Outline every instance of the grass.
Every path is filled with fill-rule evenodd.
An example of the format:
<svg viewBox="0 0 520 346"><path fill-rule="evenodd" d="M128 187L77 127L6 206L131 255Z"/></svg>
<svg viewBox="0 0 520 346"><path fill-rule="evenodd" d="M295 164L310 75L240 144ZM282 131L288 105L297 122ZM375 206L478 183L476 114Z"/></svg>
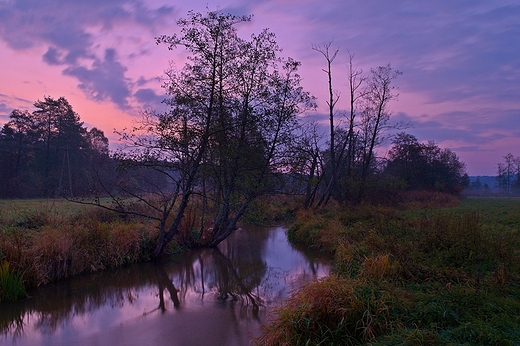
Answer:
<svg viewBox="0 0 520 346"><path fill-rule="evenodd" d="M449 197L435 196L436 208L421 195L419 201L408 200L405 208L392 208L372 206L343 207L334 205L327 210L299 212L289 234L291 241L334 254L334 274L320 281L311 283L294 293L285 305L275 311L273 319L265 328L263 336L255 341L260 345L474 345L519 345L520 339L520 199L467 199L456 205Z"/></svg>
<svg viewBox="0 0 520 346"><path fill-rule="evenodd" d="M3 261L0 266L0 302L3 300L14 302L27 297L27 293L25 287L23 283L23 275L18 274L12 271L10 267L9 262Z"/></svg>
<svg viewBox="0 0 520 346"><path fill-rule="evenodd" d="M25 215L40 212L55 216L56 217L64 217L74 215L96 207L90 206L82 205L68 201L64 199L25 199L3 200L0 199L0 218L5 219L17 217L22 217ZM106 199L105 203L109 203L109 199Z"/></svg>
<svg viewBox="0 0 520 346"><path fill-rule="evenodd" d="M150 259L158 235L157 224L152 221L127 215L123 216L94 206L70 202L62 199L35 199L33 200L0 200L0 260L10 264L9 270L5 276L10 284L19 283L24 289L41 285L73 275L117 267ZM286 223L300 202L286 196L278 196L270 200L264 198L257 200L246 217L245 223L258 224ZM183 250L182 244L191 244L202 236L198 224L201 217L199 201L194 201L189 207L180 225L181 232L176 239L169 244L169 253ZM6 289L0 289L0 301L13 299ZM111 199L104 199L100 203L111 204ZM133 208L145 208L135 204Z"/></svg>
<svg viewBox="0 0 520 346"><path fill-rule="evenodd" d="M12 201L8 204L1 200L0 225L0 263L9 263L8 270L1 271L5 279L0 290L0 301L17 298L8 292L16 285L29 288L42 285L68 276L122 266L128 264L149 259L157 232L154 224L146 220L120 216L114 213L94 207L75 204L65 201L43 200L30 200L26 201ZM4 282L10 282L8 291ZM23 297L23 293L17 297Z"/></svg>

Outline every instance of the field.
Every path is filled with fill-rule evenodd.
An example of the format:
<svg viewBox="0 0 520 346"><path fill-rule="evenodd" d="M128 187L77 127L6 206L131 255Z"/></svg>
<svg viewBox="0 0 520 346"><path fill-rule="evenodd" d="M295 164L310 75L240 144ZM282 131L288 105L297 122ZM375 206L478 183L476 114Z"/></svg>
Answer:
<svg viewBox="0 0 520 346"><path fill-rule="evenodd" d="M72 217L76 217L82 214L94 212L97 208L93 206L75 203L64 199L26 199L0 200L0 227L6 227L10 225L20 225L32 218L43 217L46 221L62 219ZM101 204L109 205L111 202L109 198L100 200Z"/></svg>
<svg viewBox="0 0 520 346"><path fill-rule="evenodd" d="M284 306L275 311L274 318L257 341L258 345L362 345L520 345L520 199L495 198L481 199L473 198L457 203L450 201L426 208L420 203L410 203L401 209L369 206L347 207L335 206L319 211L300 211L293 226L289 231L292 241L333 253L335 260L334 274L319 282L315 282L294 293ZM425 200L432 200L440 196L431 196Z"/></svg>

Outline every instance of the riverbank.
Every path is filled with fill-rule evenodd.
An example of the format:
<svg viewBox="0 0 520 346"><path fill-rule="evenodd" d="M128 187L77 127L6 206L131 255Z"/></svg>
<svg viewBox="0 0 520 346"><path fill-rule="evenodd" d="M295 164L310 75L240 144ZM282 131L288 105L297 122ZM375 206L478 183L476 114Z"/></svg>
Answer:
<svg viewBox="0 0 520 346"><path fill-rule="evenodd" d="M72 276L120 267L135 263L149 261L157 240L157 222L145 218L128 215L123 215L94 206L74 203L61 199L37 199L33 200L0 200L0 301L15 301L27 297L26 289L37 287ZM258 224L267 225L278 224L285 221L294 214L298 201L280 195L274 200L259 199L244 220L244 224ZM169 254L183 250L182 241L173 240L168 249ZM182 226L187 232L192 230L189 226L189 218L197 217L197 212L192 212ZM109 204L111 200L100 201Z"/></svg>
<svg viewBox="0 0 520 346"><path fill-rule="evenodd" d="M3 208L0 223L0 259L4 268L9 268L0 273L0 300L18 300L26 294L24 289L43 285L70 276L112 268L147 260L153 248L153 240L156 235L155 226L148 221L122 217L114 213L95 208L73 206L62 201L53 201L54 205L50 208L47 200L19 202L20 207Z"/></svg>
<svg viewBox="0 0 520 346"><path fill-rule="evenodd" d="M5 302L0 305L0 345L30 346L35 345L118 345L139 346L151 343L155 346L172 345L239 346L250 345L251 337L260 335L260 327L267 322L268 313L286 299L289 293L306 282L322 278L330 273L330 258L320 253L302 250L288 243L285 227L247 227L236 231L217 247L190 249L164 258L161 263L138 263L121 268L65 278L30 291L31 298L14 303Z"/></svg>
<svg viewBox="0 0 520 346"><path fill-rule="evenodd" d="M520 232L520 201L508 199L467 199L459 203L453 203L441 196L430 196L422 201L415 199L402 209L368 206L348 207L335 206L319 211L300 211L289 233L291 241L334 254L334 274L320 281L308 284L291 296L283 307L277 310L270 324L265 327L263 337L257 339L257 345L351 344L392 345L471 344L516 345L520 343Z"/></svg>

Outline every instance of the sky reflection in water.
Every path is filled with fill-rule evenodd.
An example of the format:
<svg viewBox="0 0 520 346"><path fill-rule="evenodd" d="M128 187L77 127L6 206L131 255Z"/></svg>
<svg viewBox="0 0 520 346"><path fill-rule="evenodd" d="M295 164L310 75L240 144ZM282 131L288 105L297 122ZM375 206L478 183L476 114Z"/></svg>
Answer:
<svg viewBox="0 0 520 346"><path fill-rule="evenodd" d="M258 335L261 324L266 323L268 311L279 304L291 291L307 281L327 275L330 269L325 258L318 254L299 251L289 244L283 228L238 230L216 249L204 249L185 252L160 265L145 263L118 270L73 278L43 287L33 293L33 298L21 303L0 305L0 344L5 345L145 345L248 345L251 335Z"/></svg>

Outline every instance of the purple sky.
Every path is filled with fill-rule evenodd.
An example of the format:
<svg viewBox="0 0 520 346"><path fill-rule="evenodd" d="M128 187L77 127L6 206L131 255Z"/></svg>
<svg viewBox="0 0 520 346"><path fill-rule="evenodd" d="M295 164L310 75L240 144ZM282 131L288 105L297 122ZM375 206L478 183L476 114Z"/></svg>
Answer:
<svg viewBox="0 0 520 346"><path fill-rule="evenodd" d="M442 147L450 147L466 163L469 175L496 175L496 164L509 152L520 156L520 2L504 0L419 1L277 0L224 1L104 0L0 0L0 124L5 122L13 108L33 110L32 104L45 96L66 97L88 127L97 126L116 144L112 129L122 129L139 116L139 111L150 106L160 109L163 93L159 79L171 60L179 59L179 55L155 44L154 37L161 34L171 34L177 30L175 22L186 15L188 10L203 11L207 7L237 14L254 14L253 22L240 26L240 32L247 36L268 27L275 32L284 54L302 62L301 74L304 79L304 87L318 97L319 108L314 117L326 112L326 76L321 70L324 66L323 57L311 49L311 45L320 45L331 41L340 51L334 63L334 88L344 95L339 104L341 109L347 105L346 75L347 49L355 54L355 64L366 72L372 67L389 63L404 74L395 82L400 88L399 101L392 104L395 120L411 121L413 127L406 130L422 141L433 140ZM378 154L386 155L383 148Z"/></svg>

